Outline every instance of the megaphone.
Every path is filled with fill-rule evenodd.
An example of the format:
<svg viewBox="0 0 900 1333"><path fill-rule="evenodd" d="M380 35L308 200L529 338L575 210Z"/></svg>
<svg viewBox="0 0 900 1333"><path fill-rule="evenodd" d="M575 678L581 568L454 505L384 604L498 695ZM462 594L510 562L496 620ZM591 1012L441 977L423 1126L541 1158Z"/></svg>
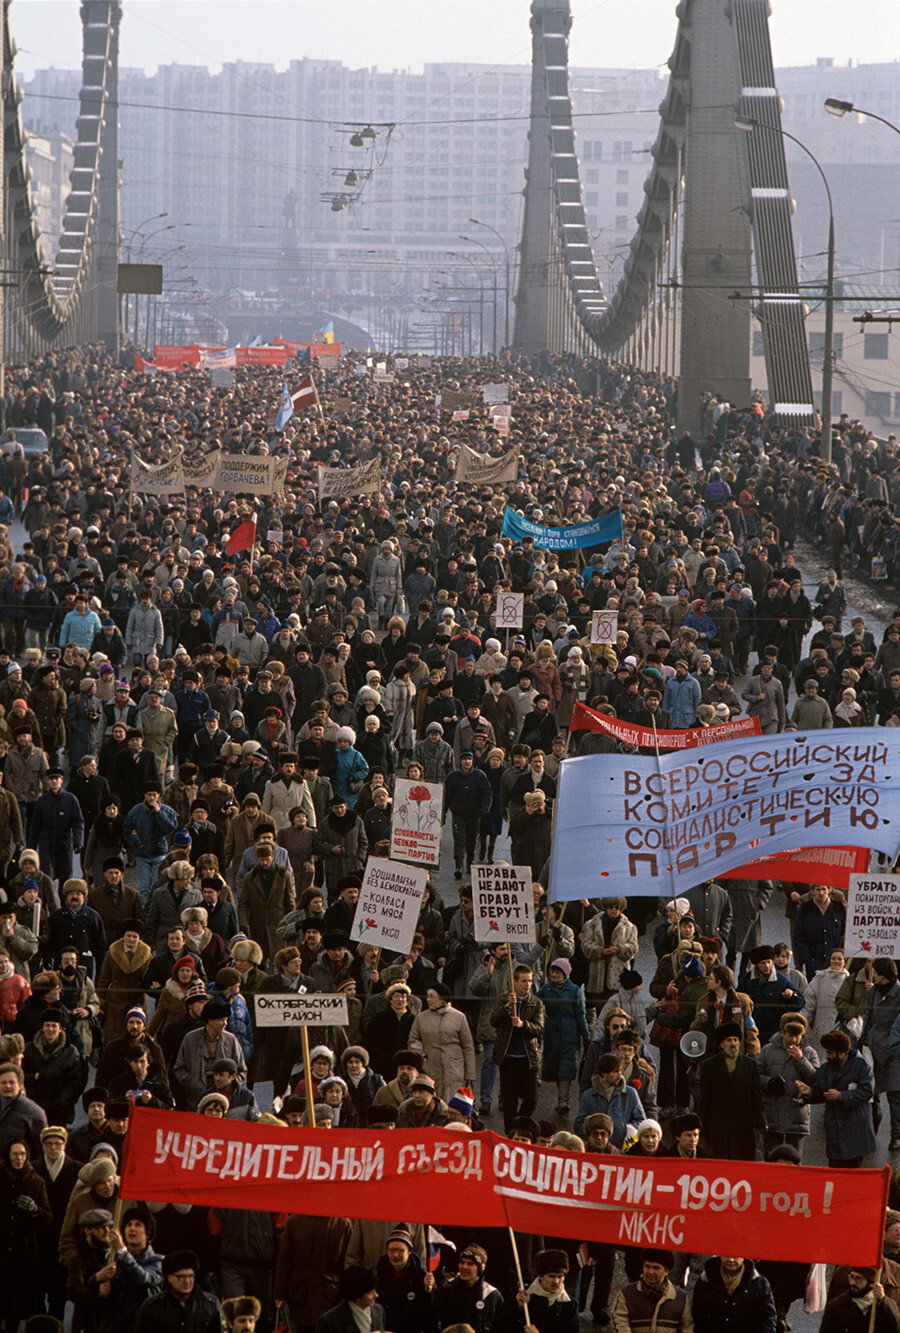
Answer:
<svg viewBox="0 0 900 1333"><path fill-rule="evenodd" d="M687 1059L698 1060L706 1053L707 1045L707 1037L705 1033L694 1030L688 1030L682 1035L679 1045L682 1053Z"/></svg>

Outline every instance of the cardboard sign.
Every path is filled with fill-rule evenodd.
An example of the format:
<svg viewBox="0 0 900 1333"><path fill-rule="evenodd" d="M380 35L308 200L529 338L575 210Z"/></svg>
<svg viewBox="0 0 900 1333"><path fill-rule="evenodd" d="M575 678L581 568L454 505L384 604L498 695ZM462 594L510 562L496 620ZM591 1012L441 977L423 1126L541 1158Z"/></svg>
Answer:
<svg viewBox="0 0 900 1333"><path fill-rule="evenodd" d="M352 936L353 946L364 943L402 953L409 952L417 924L428 876L426 868L395 863L389 859L372 857L368 861L355 915Z"/></svg>
<svg viewBox="0 0 900 1333"><path fill-rule="evenodd" d="M522 629L523 623L524 594L504 592L498 595L496 614L496 629Z"/></svg>
<svg viewBox="0 0 900 1333"><path fill-rule="evenodd" d="M493 383L484 385L483 390L483 401L485 405L502 404L508 402L509 384L505 382L503 383Z"/></svg>
<svg viewBox="0 0 900 1333"><path fill-rule="evenodd" d="M490 864L472 866L472 879L475 940L479 943L494 944L502 942L532 944L535 940L532 882L532 875L529 867Z"/></svg>
<svg viewBox="0 0 900 1333"><path fill-rule="evenodd" d="M845 938L845 953L847 957L896 957L900 942L900 875L892 874L878 875L851 875L848 884L848 902Z"/></svg>
<svg viewBox="0 0 900 1333"><path fill-rule="evenodd" d="M618 627L618 611L594 610L592 614L590 637L590 645L595 646L615 646Z"/></svg>
<svg viewBox="0 0 900 1333"><path fill-rule="evenodd" d="M347 999L345 994L315 993L254 994L253 999L257 1027L289 1027L343 1025L348 1024L348 1010Z"/></svg>
<svg viewBox="0 0 900 1333"><path fill-rule="evenodd" d="M443 784L429 783L423 781L397 778L395 784L392 820L390 856L394 859L419 865L435 867L439 865L442 828Z"/></svg>

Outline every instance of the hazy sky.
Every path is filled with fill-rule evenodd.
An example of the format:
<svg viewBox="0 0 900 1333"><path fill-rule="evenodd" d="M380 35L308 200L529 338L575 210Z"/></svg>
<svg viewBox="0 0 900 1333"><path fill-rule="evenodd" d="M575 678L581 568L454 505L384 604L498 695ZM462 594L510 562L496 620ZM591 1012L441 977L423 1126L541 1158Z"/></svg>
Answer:
<svg viewBox="0 0 900 1333"><path fill-rule="evenodd" d="M154 70L159 64L182 63L218 68L222 62L239 59L272 63L281 68L301 57L339 60L352 67L421 68L423 63L449 61L494 64L526 64L530 59L529 0L325 0L124 0L121 65ZM834 57L836 64L900 60L900 9L894 0L773 0L771 31L776 66L814 63L817 57ZM647 67L665 64L671 51L676 25L674 0L572 0L573 23L569 63L593 67ZM78 0L14 0L10 25L19 49L16 66L22 78L45 66L79 67L81 35Z"/></svg>

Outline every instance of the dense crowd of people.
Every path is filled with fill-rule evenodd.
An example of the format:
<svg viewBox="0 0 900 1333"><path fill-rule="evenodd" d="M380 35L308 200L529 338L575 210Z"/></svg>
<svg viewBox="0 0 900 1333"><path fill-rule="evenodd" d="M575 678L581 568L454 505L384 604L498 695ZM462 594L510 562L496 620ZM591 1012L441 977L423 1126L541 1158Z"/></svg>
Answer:
<svg viewBox="0 0 900 1333"><path fill-rule="evenodd" d="M71 1301L74 1333L270 1332L277 1322L322 1333L575 1332L582 1310L598 1327L779 1333L817 1275L807 1262L680 1254L555 1238L507 1235L487 1228L434 1225L119 1200L118 1165L136 1107L321 1129L480 1132L495 1125L513 1139L574 1152L800 1163L810 1134L835 1168L872 1162L885 1093L892 1153L900 1150L900 988L895 961L845 959L846 900L837 888L760 880L706 881L667 905L637 894L558 904L547 871L558 773L570 755L627 751L627 742L573 725L577 704L628 723L687 730L754 716L763 731L900 724L900 610L885 630L848 615L842 568L894 581L900 475L896 446L841 418L826 465L815 433L778 427L756 401L744 409L705 395L693 435L674 433L675 383L626 367L565 357L391 361L392 381L375 380L351 355L318 384L323 409L271 429L281 372L238 370L233 389L213 389L202 371L145 376L91 348L47 355L6 378L0 490L0 1250L6 1328L53 1333ZM391 955L351 941L366 859L388 853L396 777L442 786L453 881L429 882L409 952ZM235 497L190 485L183 494L147 497L134 489L133 460L198 462L217 452L288 456L284 494ZM882 1268L834 1270L821 1328L900 1330L900 1213L887 1211ZM501 857L531 870L537 927L530 944L486 946L474 937L471 867ZM308 1069L298 1035L256 1026L254 995L343 993L350 1021L312 1030ZM507 504L541 529L622 513L621 539L565 551L502 535ZM455 480L460 444L497 458L518 448L517 480L489 486ZM318 467L345 469L379 459L379 490L337 499L320 494ZM805 580L799 538L827 550L828 573ZM498 596L523 594L521 628L498 630ZM593 611L617 611L615 644L591 643ZM762 912L781 899L784 940L762 943ZM506 383L510 417L488 416L482 388ZM31 426L46 432L47 452L25 452L14 432ZM658 963L646 986L635 965L644 934ZM539 1118L542 1084L556 1097L555 1120Z"/></svg>

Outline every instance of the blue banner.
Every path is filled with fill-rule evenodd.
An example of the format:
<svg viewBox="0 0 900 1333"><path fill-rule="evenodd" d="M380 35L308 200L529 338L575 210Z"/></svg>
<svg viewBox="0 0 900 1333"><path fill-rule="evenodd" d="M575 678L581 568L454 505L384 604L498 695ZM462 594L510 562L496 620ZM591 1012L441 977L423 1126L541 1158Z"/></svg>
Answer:
<svg viewBox="0 0 900 1333"><path fill-rule="evenodd" d="M561 528L550 528L535 524L508 506L505 508L502 533L520 543L525 536L532 537L539 548L550 550L570 550L594 546L623 536L622 513L618 510L590 521Z"/></svg>
<svg viewBox="0 0 900 1333"><path fill-rule="evenodd" d="M655 756L605 754L566 758L559 768L550 865L550 900L563 901L609 895L674 897L707 880L760 859L805 849L857 847L881 852L893 860L900 851L900 735L888 728L855 728L849 741L840 730L760 735L715 743L698 750L682 750Z"/></svg>

